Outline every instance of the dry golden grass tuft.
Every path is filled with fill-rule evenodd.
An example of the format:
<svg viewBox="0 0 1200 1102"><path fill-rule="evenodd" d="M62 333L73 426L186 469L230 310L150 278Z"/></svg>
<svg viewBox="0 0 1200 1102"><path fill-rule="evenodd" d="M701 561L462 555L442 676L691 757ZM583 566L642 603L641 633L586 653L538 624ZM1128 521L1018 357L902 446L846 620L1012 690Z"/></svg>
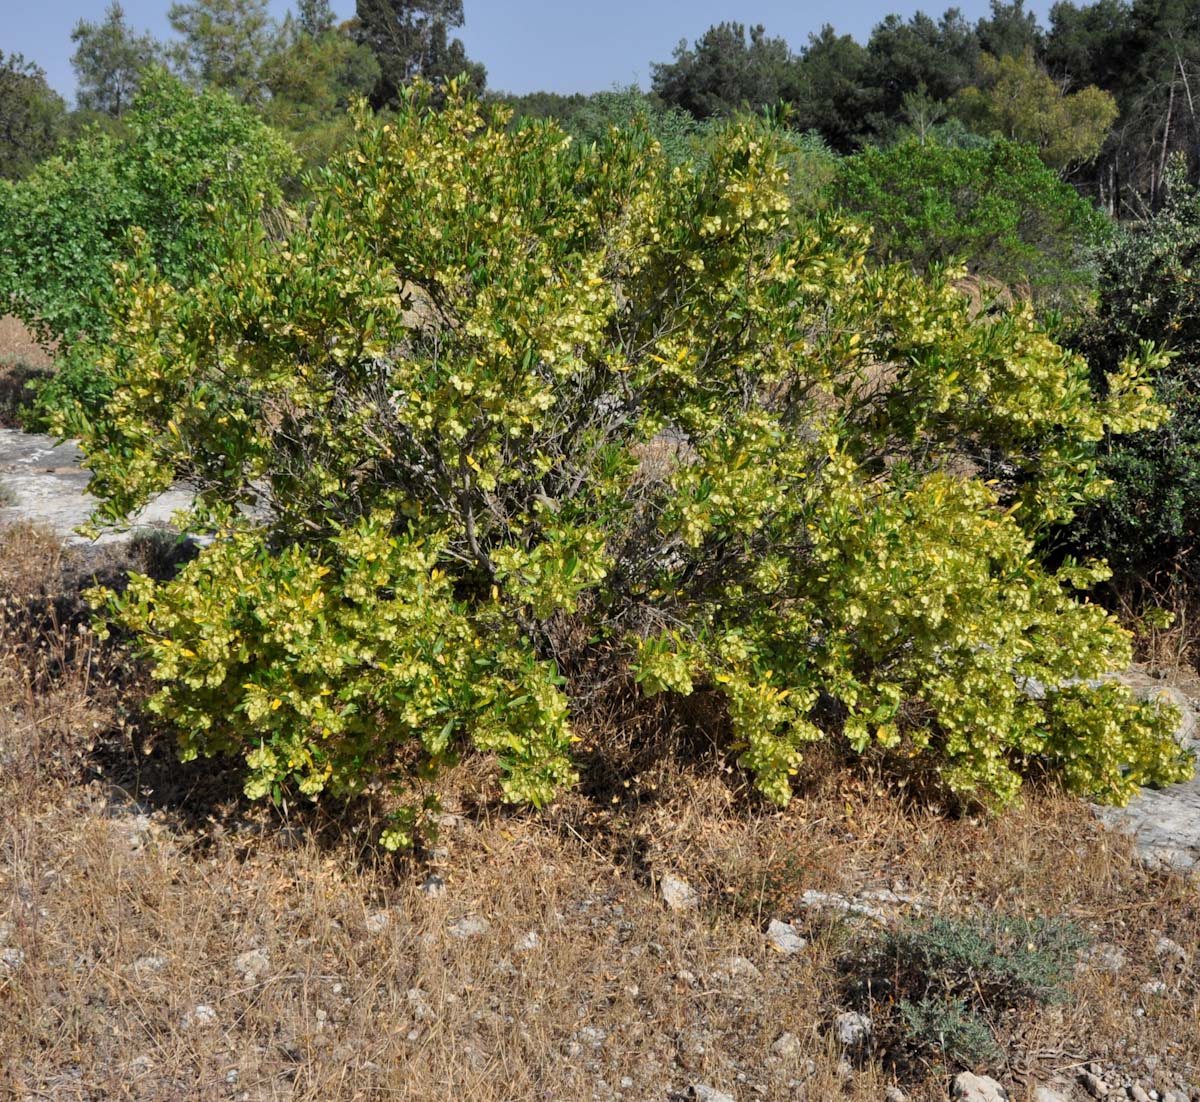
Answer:
<svg viewBox="0 0 1200 1102"><path fill-rule="evenodd" d="M1104 834L1081 803L1032 786L1022 809L1000 818L952 817L897 792L886 778L817 750L793 808L779 813L756 803L713 745L653 757L628 744L597 768L602 778L541 814L500 812L485 761L469 760L451 777L438 847L398 862L372 848L370 816L249 808L220 769L176 766L164 747L148 748L129 714L139 688L126 656L96 644L72 595L96 564L63 551L47 535L24 525L0 531L0 760L0 1097L17 1099L474 1100L662 1100L704 1082L739 1099L878 1102L900 1072L875 1053L845 1065L829 1023L847 1004L846 974L869 927L803 908L804 890L847 894L888 888L944 915L980 909L1069 918L1126 959L1119 973L1083 966L1068 1005L1016 1015L1000 1024L1003 1063L986 1069L1009 1084L1014 1099L1088 1061L1167 1085L1200 1081L1200 902L1195 885L1141 868L1123 841ZM653 883L667 871L684 876L700 893L697 908L674 914L658 902ZM909 1065L902 1085L912 1099L946 1098L946 1069ZM772 951L762 933L769 919L795 920L810 946L792 957ZM1162 935L1185 947L1182 960L1155 955ZM795 1038L783 1056L773 1049L783 1033ZM440 894L423 889L430 873L444 883Z"/></svg>

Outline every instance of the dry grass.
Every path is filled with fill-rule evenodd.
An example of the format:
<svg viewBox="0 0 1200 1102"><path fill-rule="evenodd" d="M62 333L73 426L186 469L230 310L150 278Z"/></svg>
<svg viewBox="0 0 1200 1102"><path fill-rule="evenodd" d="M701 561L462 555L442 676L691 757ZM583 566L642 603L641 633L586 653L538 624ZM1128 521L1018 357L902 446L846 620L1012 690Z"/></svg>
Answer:
<svg viewBox="0 0 1200 1102"><path fill-rule="evenodd" d="M126 711L139 689L126 658L100 647L85 626L76 590L98 564L65 554L50 537L24 525L0 531L0 947L0 1097L19 1099L182 1099L661 1100L705 1081L739 1098L878 1101L898 1073L877 1054L859 1059L850 1075L828 1024L846 1004L846 972L864 928L802 910L799 892L899 888L941 914L981 908L1070 918L1126 954L1119 974L1084 967L1067 1006L1013 1016L999 1028L1005 1063L989 1070L1009 1083L1015 1098L1088 1060L1166 1085L1200 1082L1200 904L1194 884L1140 868L1122 841L1105 835L1080 803L1034 787L1023 809L1000 819L954 818L899 797L879 775L818 754L792 808L780 814L753 801L715 747L662 756L624 754L637 770L590 784L542 814L500 812L485 761L467 761L450 780L441 849L396 862L370 846L371 818L308 813L287 817L244 805L228 773L174 764L164 748L148 749ZM667 870L685 875L701 894L698 909L674 915L657 902L652 882ZM786 958L768 949L761 931L770 918L796 919L811 941L806 951ZM908 1067L904 1084L912 1099L945 1098L944 1068ZM1185 946L1185 960L1164 963L1153 950L1161 934ZM771 1047L784 1031L796 1035L797 1050L782 1059ZM485 918L485 932L458 938L456 920ZM446 881L441 896L420 889L431 870ZM1166 984L1161 995L1140 993L1151 980ZM1152 1077L1138 1061L1158 1058Z"/></svg>

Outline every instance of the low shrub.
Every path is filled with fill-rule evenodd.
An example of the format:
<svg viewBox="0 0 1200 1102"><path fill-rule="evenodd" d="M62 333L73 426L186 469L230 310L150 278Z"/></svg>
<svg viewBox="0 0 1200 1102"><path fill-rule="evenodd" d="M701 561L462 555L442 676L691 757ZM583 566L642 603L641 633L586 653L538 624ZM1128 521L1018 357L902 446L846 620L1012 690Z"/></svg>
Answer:
<svg viewBox="0 0 1200 1102"><path fill-rule="evenodd" d="M880 1042L894 1045L897 1055L924 1057L963 1067L974 1067L997 1055L996 1032L1002 1016L1018 1008L1064 1002L1074 966L1089 939L1077 926L1067 921L989 913L912 919L863 948L851 967L856 971L855 992L876 1018Z"/></svg>
<svg viewBox="0 0 1200 1102"><path fill-rule="evenodd" d="M873 248L883 258L908 262L922 270L932 264L965 263L971 273L1028 291L1041 306L1077 306L1089 299L1096 285L1094 253L1110 232L1108 220L1042 163L1034 147L997 139L979 147L957 147L912 138L885 149L871 149L840 161L833 197L849 213L873 226Z"/></svg>

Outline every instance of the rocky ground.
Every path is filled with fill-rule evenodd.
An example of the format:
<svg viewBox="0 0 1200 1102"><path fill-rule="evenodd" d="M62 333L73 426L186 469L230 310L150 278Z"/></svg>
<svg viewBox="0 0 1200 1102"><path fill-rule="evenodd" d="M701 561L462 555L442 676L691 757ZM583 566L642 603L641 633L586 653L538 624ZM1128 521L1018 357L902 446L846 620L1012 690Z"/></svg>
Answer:
<svg viewBox="0 0 1200 1102"><path fill-rule="evenodd" d="M58 443L50 436L26 433L17 429L0 427L0 484L7 492L0 505L0 523L26 519L46 526L68 542L91 543L77 534L76 529L88 520L95 503L86 493L89 475L81 466L82 455L73 442ZM190 497L182 491L173 491L159 497L133 519L133 527L168 527L173 513L189 504ZM125 538L126 532L113 531L100 535L99 542L111 542Z"/></svg>

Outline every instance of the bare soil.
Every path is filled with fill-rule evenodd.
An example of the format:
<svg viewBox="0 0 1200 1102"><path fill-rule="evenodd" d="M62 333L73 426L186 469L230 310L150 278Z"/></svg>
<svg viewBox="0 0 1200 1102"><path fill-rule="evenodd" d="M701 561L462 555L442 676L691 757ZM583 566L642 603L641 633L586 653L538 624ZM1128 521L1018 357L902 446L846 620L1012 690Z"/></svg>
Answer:
<svg viewBox="0 0 1200 1102"><path fill-rule="evenodd" d="M2 315L0 319L0 427L17 427L19 407L30 398L25 386L31 381L48 376L53 368L53 359L49 351L38 344L22 322L11 315Z"/></svg>

